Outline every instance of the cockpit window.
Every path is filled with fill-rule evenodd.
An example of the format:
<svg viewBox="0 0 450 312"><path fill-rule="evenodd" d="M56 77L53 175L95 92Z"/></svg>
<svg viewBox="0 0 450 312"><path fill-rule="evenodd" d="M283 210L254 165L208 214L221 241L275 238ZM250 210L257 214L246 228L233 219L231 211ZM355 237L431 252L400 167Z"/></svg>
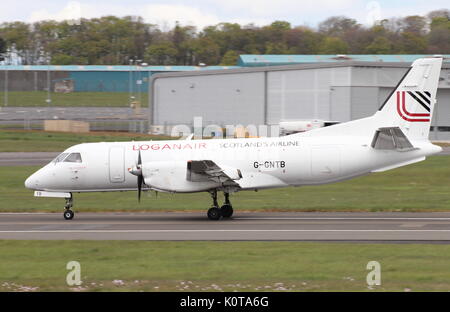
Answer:
<svg viewBox="0 0 450 312"><path fill-rule="evenodd" d="M81 154L79 153L72 153L66 158L65 158L64 162L70 162L81 163L82 161Z"/></svg>
<svg viewBox="0 0 450 312"><path fill-rule="evenodd" d="M55 163L57 163L63 161L64 159L69 153L62 153L56 157L53 161Z"/></svg>

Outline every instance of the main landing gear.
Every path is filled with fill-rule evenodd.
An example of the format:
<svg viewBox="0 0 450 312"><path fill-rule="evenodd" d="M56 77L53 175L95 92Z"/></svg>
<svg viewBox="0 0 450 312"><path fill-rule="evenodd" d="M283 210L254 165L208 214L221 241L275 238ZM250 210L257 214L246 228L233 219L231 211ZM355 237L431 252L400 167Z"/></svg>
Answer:
<svg viewBox="0 0 450 312"><path fill-rule="evenodd" d="M217 190L211 190L210 193L213 200L213 207L212 207L208 210L207 215L210 220L219 220L221 217L226 218L230 218L233 214L233 209L230 201L229 200L229 193L225 192L224 193L225 198L225 202L219 209L219 206L217 200Z"/></svg>
<svg viewBox="0 0 450 312"><path fill-rule="evenodd" d="M73 197L71 196L70 198L66 198L65 210L63 215L64 217L64 219L69 220L73 219L74 215L74 213L71 209L73 206Z"/></svg>

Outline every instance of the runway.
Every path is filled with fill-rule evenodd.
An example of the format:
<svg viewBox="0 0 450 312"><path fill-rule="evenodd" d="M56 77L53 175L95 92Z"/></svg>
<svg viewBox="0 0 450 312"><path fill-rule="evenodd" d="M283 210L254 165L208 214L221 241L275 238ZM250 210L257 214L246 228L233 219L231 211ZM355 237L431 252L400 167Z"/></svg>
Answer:
<svg viewBox="0 0 450 312"><path fill-rule="evenodd" d="M48 163L61 153L55 152L2 152L0 155L0 166L42 166Z"/></svg>
<svg viewBox="0 0 450 312"><path fill-rule="evenodd" d="M141 114L137 116L132 108L128 107L85 107L81 106L77 107L13 107L15 106L7 107L2 106L0 113L0 122L8 121L21 122L25 120L32 121L51 119L89 120L104 120L131 119L140 120L148 118L148 108L141 108Z"/></svg>
<svg viewBox="0 0 450 312"><path fill-rule="evenodd" d="M63 220L62 213L0 213L0 239L61 240L134 240L167 241L201 240L218 241L319 241L344 242L431 243L450 243L450 213L279 213L253 213L237 211L232 219L216 221L207 220L204 212L130 213L77 213L72 221Z"/></svg>

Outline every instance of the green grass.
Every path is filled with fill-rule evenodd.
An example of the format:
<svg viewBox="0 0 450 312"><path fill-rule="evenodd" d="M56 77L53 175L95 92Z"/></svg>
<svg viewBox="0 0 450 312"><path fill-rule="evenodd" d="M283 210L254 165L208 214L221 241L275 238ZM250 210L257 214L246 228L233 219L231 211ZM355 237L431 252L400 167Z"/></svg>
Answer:
<svg viewBox="0 0 450 312"><path fill-rule="evenodd" d="M32 131L24 130L0 130L0 152L60 152L73 145L81 143L96 142L127 141L151 140L174 139L166 136L158 136L133 133L109 132L93 132L84 134L57 132Z"/></svg>
<svg viewBox="0 0 450 312"><path fill-rule="evenodd" d="M326 185L266 190L255 192L251 191L234 193L231 198L233 205L237 211L349 211L450 211L450 156L434 156L423 162L386 172L373 174L343 182ZM75 202L75 211L165 211L206 210L210 204L210 196L206 193L184 194L173 194L159 193L157 198L153 192L145 192L139 205L136 192L110 192L108 193L96 193L74 194ZM59 199L34 198L32 191L24 188L23 181L39 167L31 166L19 167L0 167L0 212L30 212L41 211L62 212L63 200Z"/></svg>
<svg viewBox="0 0 450 312"><path fill-rule="evenodd" d="M450 291L450 268L448 262L450 255L450 245L416 245L316 243L288 242L148 242L126 241L0 241L0 291L22 291L27 287L37 287L34 291L71 291L76 290L99 291L222 291L397 291ZM66 286L66 264L70 261L78 261L81 265L82 288ZM381 265L381 285L369 288L366 282L368 261L378 261ZM125 285L115 285L113 280L121 280Z"/></svg>
<svg viewBox="0 0 450 312"><path fill-rule="evenodd" d="M62 107L129 107L129 92L86 92L58 93L51 92L51 106ZM46 101L47 97L47 91L13 91L8 93L8 107L27 107L31 106L44 107L48 106ZM141 93L141 107L148 107L148 93ZM0 92L0 106L5 106L4 99L4 92Z"/></svg>

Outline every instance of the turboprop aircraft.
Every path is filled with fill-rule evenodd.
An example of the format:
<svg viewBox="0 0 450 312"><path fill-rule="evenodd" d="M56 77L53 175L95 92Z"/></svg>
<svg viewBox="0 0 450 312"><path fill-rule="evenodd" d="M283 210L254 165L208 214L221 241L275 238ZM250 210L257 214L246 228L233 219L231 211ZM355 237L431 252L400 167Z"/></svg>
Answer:
<svg viewBox="0 0 450 312"><path fill-rule="evenodd" d="M230 139L151 141L78 144L70 147L48 164L29 177L24 183L27 188L35 190L35 196L66 198L64 219L73 219L73 193L92 192L127 191L137 190L139 200L143 189L175 193L208 192L212 195L212 206L207 213L208 219L215 220L231 217L234 212L228 195L238 191L333 183L376 172L380 172L423 161L427 156L439 153L442 149L429 141L429 132L442 62L442 58L423 58L415 61L378 111L370 117L282 137ZM224 192L224 204L219 206L217 192Z"/></svg>

